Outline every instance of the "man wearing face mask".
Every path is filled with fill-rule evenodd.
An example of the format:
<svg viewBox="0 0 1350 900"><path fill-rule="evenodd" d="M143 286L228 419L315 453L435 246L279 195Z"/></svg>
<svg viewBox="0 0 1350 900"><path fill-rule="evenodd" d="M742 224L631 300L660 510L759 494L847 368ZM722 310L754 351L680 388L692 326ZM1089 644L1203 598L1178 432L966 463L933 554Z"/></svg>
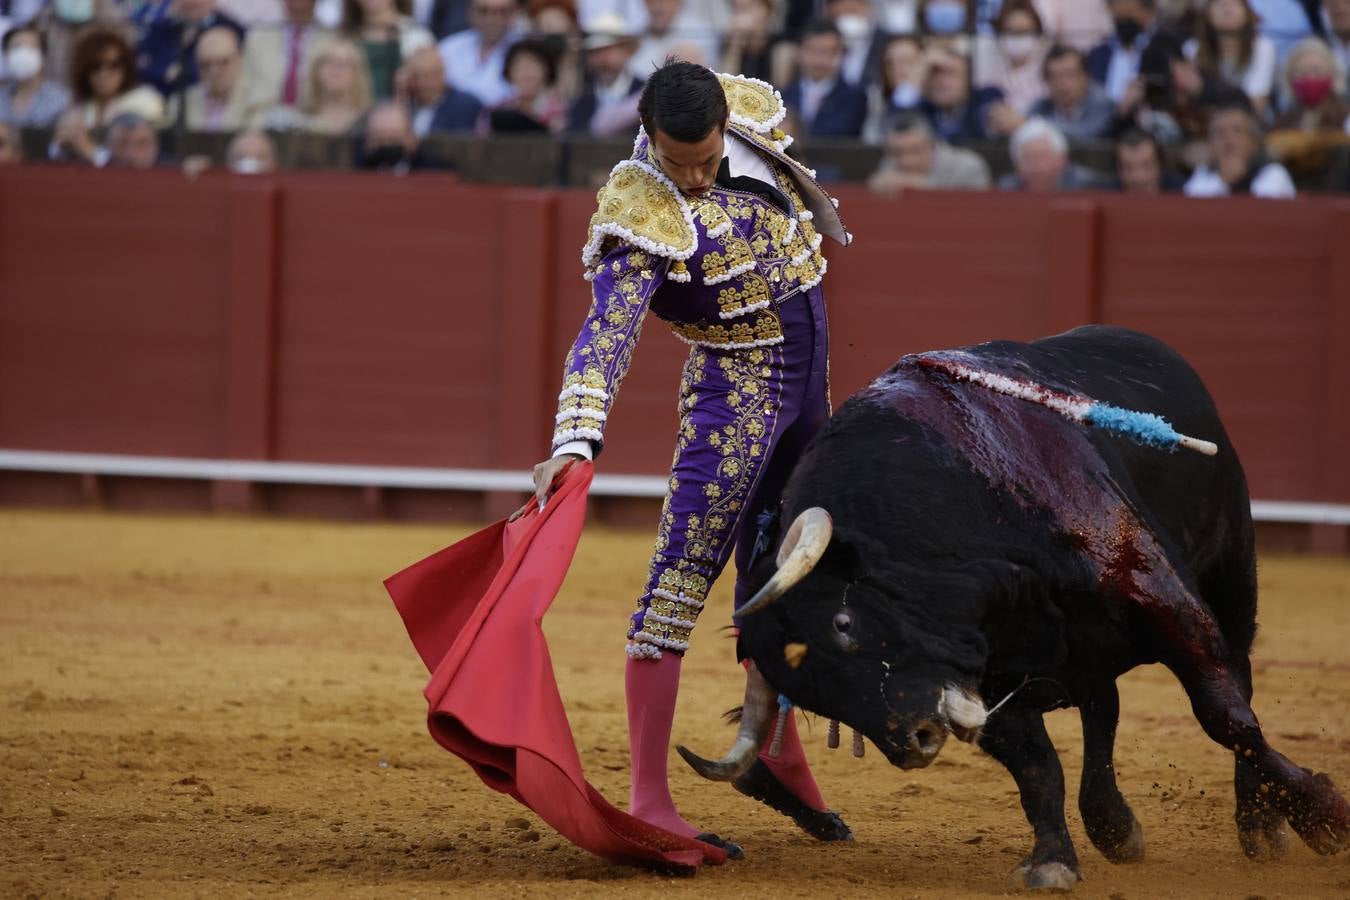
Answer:
<svg viewBox="0 0 1350 900"><path fill-rule="evenodd" d="M617 164L601 193L581 257L594 294L590 310L565 364L550 458L534 469L537 500L543 505L557 479L576 461L597 457L605 444L604 430L649 308L692 348L681 382L676 453L647 581L628 624L625 677L632 771L630 814L650 824L721 847L737 858L741 848L687 822L676 810L667 782L667 759L682 659L715 580L735 551L737 563L736 605L749 600L747 571L761 515L772 509L800 452L829 414L826 323L820 283L826 270L822 239L850 240L834 204L809 171L784 154L790 139L779 127L787 111L769 84L674 61L657 70L646 83L638 106L642 122L631 158ZM791 715L786 717L780 751L764 754L733 786L784 813L817 840L848 840L852 835L838 816L828 811L811 774Z"/></svg>
<svg viewBox="0 0 1350 900"><path fill-rule="evenodd" d="M843 42L843 54L841 62L841 73L849 82L861 86L866 85L878 68L886 37L878 28L874 19L874 9L871 0L827 0L824 7L824 18L835 26Z"/></svg>
<svg viewBox="0 0 1350 900"><path fill-rule="evenodd" d="M1130 104L1132 90L1138 91L1137 82L1144 53L1159 32L1156 17L1156 0L1110 0L1109 6L1114 24L1114 35L1092 50L1088 56L1088 69L1094 80L1105 87L1108 96L1113 102Z"/></svg>
<svg viewBox="0 0 1350 900"><path fill-rule="evenodd" d="M20 26L5 33L2 43L5 73L9 80L0 86L0 120L21 128L48 128L53 126L70 101L70 92L59 83L45 78L43 72L45 41L40 31L29 26Z"/></svg>
<svg viewBox="0 0 1350 900"><path fill-rule="evenodd" d="M413 130L412 120L406 107L397 101L388 101L376 106L367 119L365 135L356 158L356 166L361 169L403 175L416 171L442 170L447 172L451 167L423 153L420 142Z"/></svg>

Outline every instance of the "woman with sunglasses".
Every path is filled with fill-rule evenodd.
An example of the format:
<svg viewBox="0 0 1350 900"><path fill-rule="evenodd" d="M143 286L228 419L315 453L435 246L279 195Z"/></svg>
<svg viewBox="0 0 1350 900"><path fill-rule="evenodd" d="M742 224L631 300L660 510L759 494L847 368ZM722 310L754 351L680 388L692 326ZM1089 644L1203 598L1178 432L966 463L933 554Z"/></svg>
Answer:
<svg viewBox="0 0 1350 900"><path fill-rule="evenodd" d="M138 84L133 48L121 34L113 30L95 29L81 37L74 50L71 69L71 86L76 102L83 112L84 124L87 128L99 128L123 113L133 113L159 128L164 122L164 102L162 96L151 87Z"/></svg>

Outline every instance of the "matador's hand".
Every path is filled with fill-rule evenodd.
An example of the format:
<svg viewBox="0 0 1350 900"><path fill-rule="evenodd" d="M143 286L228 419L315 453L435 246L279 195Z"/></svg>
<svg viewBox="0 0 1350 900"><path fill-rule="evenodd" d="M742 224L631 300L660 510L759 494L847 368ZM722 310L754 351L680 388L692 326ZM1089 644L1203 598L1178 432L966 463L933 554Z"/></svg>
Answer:
<svg viewBox="0 0 1350 900"><path fill-rule="evenodd" d="M557 481L563 476L574 463L585 458L577 454L563 454L551 458L535 466L533 470L533 479L535 487L535 497L538 507L542 510ZM524 509L511 516L512 521L524 513Z"/></svg>

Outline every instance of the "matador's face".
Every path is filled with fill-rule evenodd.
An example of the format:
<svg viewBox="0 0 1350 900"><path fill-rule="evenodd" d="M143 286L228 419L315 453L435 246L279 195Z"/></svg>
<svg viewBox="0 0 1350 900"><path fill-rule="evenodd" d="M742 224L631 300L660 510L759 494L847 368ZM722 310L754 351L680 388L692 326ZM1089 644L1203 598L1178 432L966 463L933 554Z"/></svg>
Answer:
<svg viewBox="0 0 1350 900"><path fill-rule="evenodd" d="M676 140L658 128L651 138L653 157L666 176L671 179L680 190L693 196L701 196L711 190L725 151L725 124L712 129L705 137L695 142L685 142Z"/></svg>

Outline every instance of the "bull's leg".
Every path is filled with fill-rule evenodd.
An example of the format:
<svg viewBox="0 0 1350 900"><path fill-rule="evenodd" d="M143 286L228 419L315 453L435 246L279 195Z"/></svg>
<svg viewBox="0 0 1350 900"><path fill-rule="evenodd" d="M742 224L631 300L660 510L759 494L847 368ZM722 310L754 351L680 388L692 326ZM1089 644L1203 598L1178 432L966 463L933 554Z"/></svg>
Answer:
<svg viewBox="0 0 1350 900"><path fill-rule="evenodd" d="M1236 758L1235 771L1236 819L1240 843L1245 854L1252 859L1263 860L1278 859L1287 852L1288 838L1284 825L1284 817L1268 798L1268 793L1261 790L1262 778L1251 757L1239 754ZM1249 703L1253 694L1249 660L1243 658L1240 662L1238 675L1244 699Z"/></svg>
<svg viewBox="0 0 1350 900"><path fill-rule="evenodd" d="M1077 857L1065 821L1063 772L1056 752L1046 731L1041 712L1009 707L990 717L979 740L980 747L1007 767L1019 789L1022 806L1035 835L1034 848L1013 873L1027 889L1068 889L1081 879Z"/></svg>
<svg viewBox="0 0 1350 900"><path fill-rule="evenodd" d="M1119 715L1119 696L1113 680L1093 690L1080 707L1084 744L1084 754L1079 796L1079 807L1088 836L1100 852L1112 863L1138 862L1144 858L1145 848L1142 828L1117 788L1113 759L1114 745Z"/></svg>
<svg viewBox="0 0 1350 900"><path fill-rule="evenodd" d="M1304 841L1319 854L1335 853L1350 846L1350 806L1337 790L1329 777L1300 768L1267 744L1239 677L1220 657L1206 652L1201 642L1183 641L1164 660L1184 686L1198 720L1210 739L1233 750L1237 757L1238 825L1247 852L1253 827L1264 828L1274 821L1272 810L1285 818Z"/></svg>

